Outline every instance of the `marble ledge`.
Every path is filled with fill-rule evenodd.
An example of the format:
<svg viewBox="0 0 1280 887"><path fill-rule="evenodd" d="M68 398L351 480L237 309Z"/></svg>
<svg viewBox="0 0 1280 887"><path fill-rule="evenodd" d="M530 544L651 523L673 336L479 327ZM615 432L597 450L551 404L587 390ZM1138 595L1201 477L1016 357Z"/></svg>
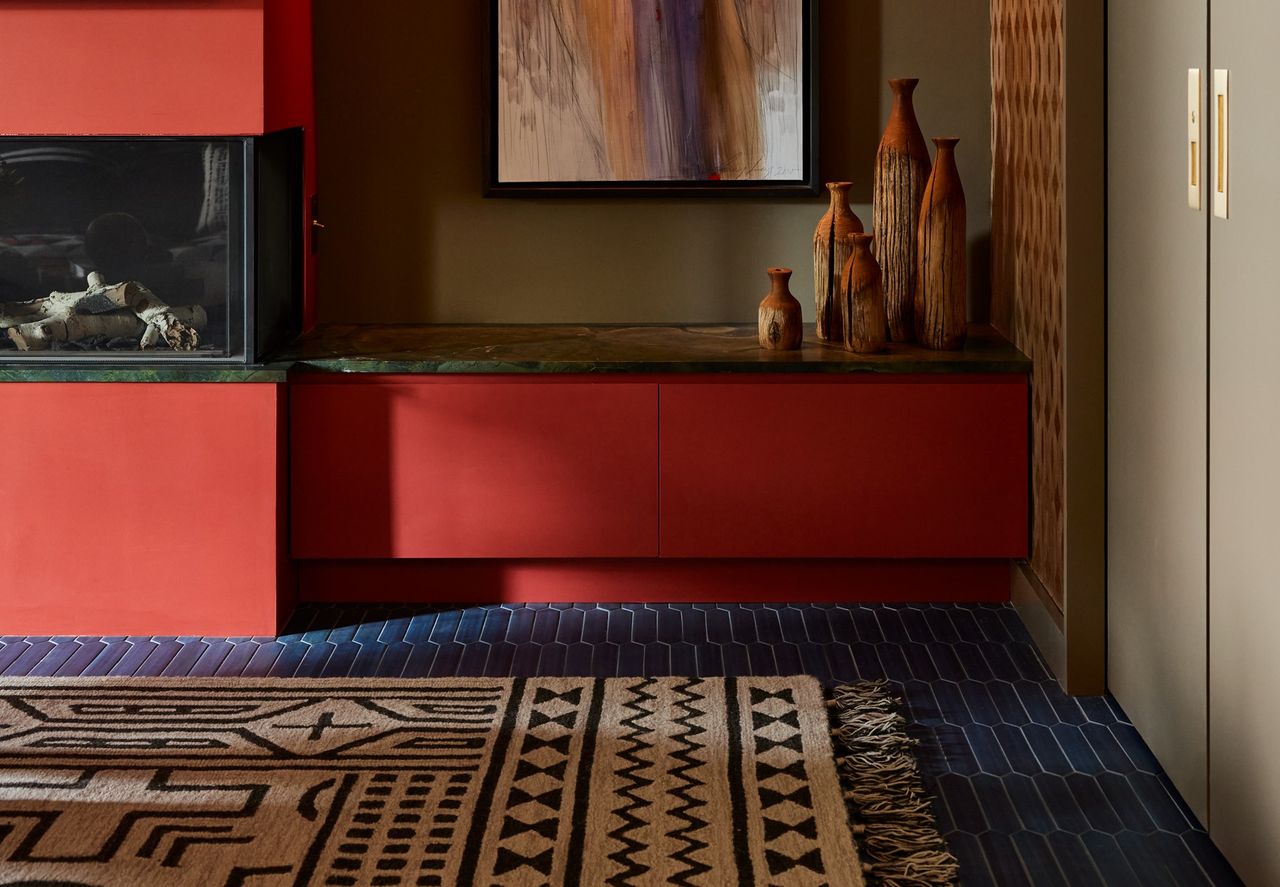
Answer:
<svg viewBox="0 0 1280 887"><path fill-rule="evenodd" d="M493 325L328 325L308 334L276 358L299 372L322 373L443 374L772 373L1029 374L1032 362L989 325L972 325L967 345L962 351L940 352L897 344L881 355L857 355L817 340L812 324L807 327L803 349L790 352L772 352L759 348L754 324L668 326Z"/></svg>

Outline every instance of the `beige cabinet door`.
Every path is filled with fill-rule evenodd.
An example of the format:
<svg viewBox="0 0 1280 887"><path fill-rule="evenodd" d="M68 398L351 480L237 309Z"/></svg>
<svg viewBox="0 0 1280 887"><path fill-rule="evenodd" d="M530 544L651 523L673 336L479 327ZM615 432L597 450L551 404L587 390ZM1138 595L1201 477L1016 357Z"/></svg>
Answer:
<svg viewBox="0 0 1280 887"><path fill-rule="evenodd" d="M1207 590L1206 586L1207 414L1207 213L1188 206L1187 69L1207 66L1207 0L1125 0L1109 4L1109 257L1108 684L1193 809L1203 820L1207 811Z"/></svg>
<svg viewBox="0 0 1280 887"><path fill-rule="evenodd" d="M1274 0L1212 0L1212 65L1230 71L1225 167L1229 216L1211 223L1210 557L1210 834L1247 884L1280 885L1280 685L1280 364L1272 331L1280 327L1280 285L1275 268L1280 246L1280 167L1275 156L1280 133L1277 93L1280 85L1280 5ZM1217 167L1209 181L1216 187Z"/></svg>

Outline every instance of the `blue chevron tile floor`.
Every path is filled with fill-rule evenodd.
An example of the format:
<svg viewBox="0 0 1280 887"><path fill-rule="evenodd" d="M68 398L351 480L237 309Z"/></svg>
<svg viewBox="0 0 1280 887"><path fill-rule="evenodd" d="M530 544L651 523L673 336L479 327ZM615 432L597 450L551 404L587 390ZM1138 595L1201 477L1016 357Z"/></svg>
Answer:
<svg viewBox="0 0 1280 887"><path fill-rule="evenodd" d="M1071 698L1060 692L1011 607L996 606L662 605L529 604L482 607L302 606L281 638L111 637L0 637L1 675L296 676L773 675L814 674L827 684L888 677L905 700L941 828L961 863L964 885L1093 885L1097 887L1240 884L1115 701L1109 697Z"/></svg>

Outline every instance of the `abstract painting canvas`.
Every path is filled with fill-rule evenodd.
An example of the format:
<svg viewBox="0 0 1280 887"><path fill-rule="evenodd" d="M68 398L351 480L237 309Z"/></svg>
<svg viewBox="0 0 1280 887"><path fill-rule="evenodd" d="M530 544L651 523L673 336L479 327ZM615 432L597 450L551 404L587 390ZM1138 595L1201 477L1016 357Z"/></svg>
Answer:
<svg viewBox="0 0 1280 887"><path fill-rule="evenodd" d="M493 79L491 87L489 193L629 192L638 190L808 194L816 191L811 0L492 0Z"/></svg>

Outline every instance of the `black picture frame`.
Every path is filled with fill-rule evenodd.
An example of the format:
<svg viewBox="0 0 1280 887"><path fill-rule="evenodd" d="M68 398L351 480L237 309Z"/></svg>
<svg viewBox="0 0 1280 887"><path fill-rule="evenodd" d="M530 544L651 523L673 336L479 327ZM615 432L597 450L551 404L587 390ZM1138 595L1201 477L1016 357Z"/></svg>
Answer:
<svg viewBox="0 0 1280 887"><path fill-rule="evenodd" d="M487 45L484 114L484 196L488 198L599 198L603 197L654 198L694 197L705 198L807 198L820 194L819 146L818 45L817 0L799 0L802 5L803 84L805 116L804 137L804 176L797 180L728 181L724 182L698 181L578 182L503 182L499 180L498 107L499 0L488 0Z"/></svg>

